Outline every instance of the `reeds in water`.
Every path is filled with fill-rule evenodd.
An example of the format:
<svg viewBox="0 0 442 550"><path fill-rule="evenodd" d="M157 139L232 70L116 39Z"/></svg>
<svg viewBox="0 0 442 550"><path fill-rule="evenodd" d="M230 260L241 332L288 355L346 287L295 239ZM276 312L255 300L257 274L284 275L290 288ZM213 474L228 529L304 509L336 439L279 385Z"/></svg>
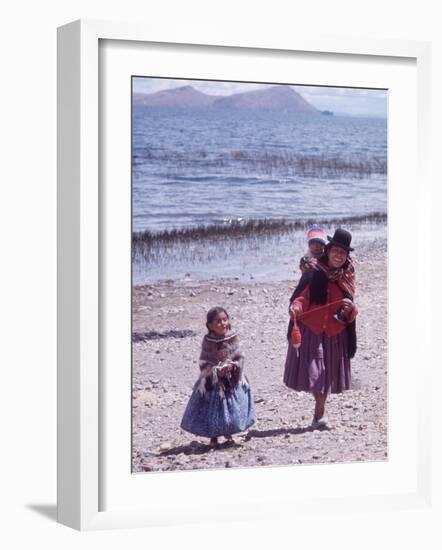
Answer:
<svg viewBox="0 0 442 550"><path fill-rule="evenodd" d="M133 234L132 256L135 278L139 282L153 281L161 279L179 279L187 272L197 273L204 278L209 278L213 275L230 277L253 273L267 272L277 266L278 272L282 269L285 278L291 278L291 271L286 268L284 259L292 258L294 249L302 253L305 247L305 231L314 222L318 223L331 235L337 226L343 226L358 236L358 251L362 238L368 237L368 241L373 240L373 235L384 233L387 216L383 213L375 213L365 216L356 216L322 220L232 220L223 224L219 223L178 230L155 232L146 231Z"/></svg>
<svg viewBox="0 0 442 550"><path fill-rule="evenodd" d="M387 158L356 155L346 158L342 156L310 155L301 155L290 152L277 153L262 151L257 152L241 150L234 150L229 152L215 153L204 151L194 151L184 152L178 151L145 149L137 151L133 158L134 167L149 162L159 162L166 165L171 176L174 171L179 172L195 167L239 171L268 176L295 176L316 178L323 177L332 178L344 176L362 179L374 175L387 175Z"/></svg>
<svg viewBox="0 0 442 550"><path fill-rule="evenodd" d="M147 230L133 233L132 240L134 247L156 243L164 244L174 242L210 240L223 240L227 238L234 239L287 233L296 230L305 230L314 223L329 226L342 226L356 223L360 224L369 223L385 223L387 219L387 213L375 212L366 215L339 217L325 220L311 219L297 220L275 219L229 220L223 223L216 223L185 228L167 230L156 232Z"/></svg>

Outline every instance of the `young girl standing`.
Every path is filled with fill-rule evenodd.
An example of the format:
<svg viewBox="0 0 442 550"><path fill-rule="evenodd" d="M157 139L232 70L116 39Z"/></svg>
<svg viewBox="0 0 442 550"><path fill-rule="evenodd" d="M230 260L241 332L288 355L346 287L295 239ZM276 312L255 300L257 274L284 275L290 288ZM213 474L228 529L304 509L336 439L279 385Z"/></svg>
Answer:
<svg viewBox="0 0 442 550"><path fill-rule="evenodd" d="M245 430L255 422L255 413L253 400L249 384L243 372L244 362L244 357L239 347L239 340L237 335L231 331L230 321L226 310L220 307L214 307L208 311L206 324L208 332L203 339L199 363L200 375L195 385L182 419L181 428L193 434L210 438L211 446L217 446L219 436L223 436L228 440L232 440L232 435Z"/></svg>

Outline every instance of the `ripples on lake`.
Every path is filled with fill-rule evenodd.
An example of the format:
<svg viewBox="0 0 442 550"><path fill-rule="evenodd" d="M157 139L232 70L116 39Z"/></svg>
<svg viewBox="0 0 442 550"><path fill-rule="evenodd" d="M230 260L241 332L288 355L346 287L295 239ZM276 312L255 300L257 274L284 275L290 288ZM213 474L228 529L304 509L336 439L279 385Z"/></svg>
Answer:
<svg viewBox="0 0 442 550"><path fill-rule="evenodd" d="M263 113L135 107L133 113L133 231L162 230L174 227L187 227L201 223L212 223L228 218L290 218L297 219L319 216L323 219L339 216L369 214L373 212L387 212L387 120L268 112Z"/></svg>

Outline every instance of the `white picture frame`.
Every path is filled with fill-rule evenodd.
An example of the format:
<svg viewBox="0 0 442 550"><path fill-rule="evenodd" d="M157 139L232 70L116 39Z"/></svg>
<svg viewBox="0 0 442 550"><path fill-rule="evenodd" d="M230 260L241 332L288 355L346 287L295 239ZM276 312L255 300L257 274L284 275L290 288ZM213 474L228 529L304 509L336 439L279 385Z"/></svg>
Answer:
<svg viewBox="0 0 442 550"><path fill-rule="evenodd" d="M391 41L344 37L281 37L269 44L264 37L237 37L224 32L219 36L206 37L203 32L188 37L185 29L168 36L160 30L134 24L94 21L76 21L60 28L58 32L58 369L58 522L80 530L147 526L198 521L233 520L239 516L236 509L220 514L217 508L209 509L202 503L187 503L184 494L195 481L195 476L218 478L221 474L214 472L165 474L173 477L151 477L152 487L147 498L153 501L152 494L164 487L182 486L179 498L174 506L164 500L155 506L133 507L125 501L104 511L100 486L106 477L103 471L103 451L102 416L106 410L101 403L107 399L102 386L103 356L100 345L106 292L103 286L102 226L100 219L104 209L100 173L100 116L104 112L100 100L100 45L105 41L125 42L127 49L136 44L165 44L174 47L174 51L195 46L211 48L229 48L229 55L246 51L264 55L268 52L282 56L292 52L337 56L360 56L389 60L409 59L416 64L417 102L417 121L416 139L417 179L411 175L416 196L418 227L415 237L421 244L417 253L422 260L428 252L429 243L423 237L430 233L430 217L425 205L431 205L432 190L428 172L430 104L428 85L430 77L430 44L425 42ZM430 371L427 364L415 388L417 403L411 412L416 432L413 460L405 475L413 478L402 488L352 495L350 481L346 494L329 492L326 503L343 512L356 508L365 511L429 506L431 499L431 440L428 421L431 405L425 390L430 386ZM291 508L312 514L321 498L312 491L312 498L291 498L279 492L249 502L248 512L242 514L242 518L282 517L290 504ZM258 475L265 486L272 483L272 469L263 469L262 473L233 471L221 473L236 479ZM425 270L422 262L417 262L416 275L427 290L431 285L430 270ZM428 293L421 291L417 296L422 314L429 311ZM361 474L350 465L330 465L338 472L347 469L349 479ZM422 350L432 335L415 326ZM389 258L394 259L395 249Z"/></svg>

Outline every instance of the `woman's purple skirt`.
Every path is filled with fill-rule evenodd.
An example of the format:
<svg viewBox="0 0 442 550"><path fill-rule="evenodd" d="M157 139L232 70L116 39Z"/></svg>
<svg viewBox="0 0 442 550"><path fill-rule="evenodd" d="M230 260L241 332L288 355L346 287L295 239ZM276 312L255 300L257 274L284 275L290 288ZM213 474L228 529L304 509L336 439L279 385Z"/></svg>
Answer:
<svg viewBox="0 0 442 550"><path fill-rule="evenodd" d="M302 337L301 347L296 350L289 342L283 381L289 388L300 391L327 393L338 393L350 389L351 377L351 367L347 349L347 334L346 330L335 336L329 336L325 334L317 335L300 322L299 326Z"/></svg>

